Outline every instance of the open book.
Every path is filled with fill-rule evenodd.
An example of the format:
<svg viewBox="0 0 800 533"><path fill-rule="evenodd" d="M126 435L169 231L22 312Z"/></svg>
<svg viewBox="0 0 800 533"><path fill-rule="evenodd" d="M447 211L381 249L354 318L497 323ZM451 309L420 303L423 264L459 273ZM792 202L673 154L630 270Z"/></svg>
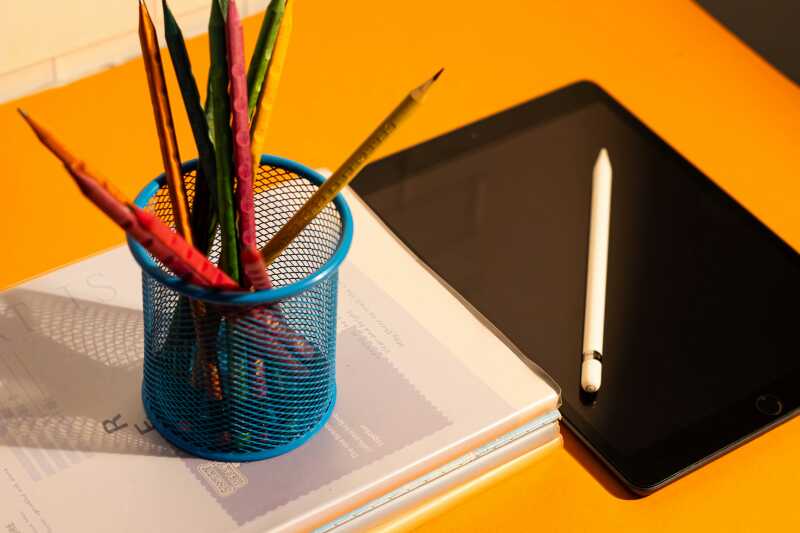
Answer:
<svg viewBox="0 0 800 533"><path fill-rule="evenodd" d="M161 438L145 417L140 398L143 349L140 271L124 246L59 269L0 294L0 524L12 531L186 531L197 532L335 529L359 528L403 508L403 502L416 502L486 469L492 457L508 459L558 438L558 394L549 378L524 363L500 337L408 252L353 193L347 192L356 227L353 247L341 270L337 354L338 401L329 424L305 445L283 456L255 463L217 463L185 456Z"/></svg>

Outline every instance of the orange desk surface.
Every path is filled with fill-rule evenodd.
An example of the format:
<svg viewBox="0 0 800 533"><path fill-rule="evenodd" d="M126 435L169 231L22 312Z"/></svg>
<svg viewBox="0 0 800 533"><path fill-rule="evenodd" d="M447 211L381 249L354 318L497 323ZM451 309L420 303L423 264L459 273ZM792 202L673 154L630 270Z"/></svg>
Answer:
<svg viewBox="0 0 800 533"><path fill-rule="evenodd" d="M447 70L419 113L381 150L383 155L580 79L594 79L796 248L800 248L800 91L689 1L539 2L531 0L474 1L470 0L304 0L297 2L293 37L267 150L315 166L336 167L383 115L412 87L444 65ZM548 531L553 530L642 531L706 529L731 531L796 530L800 521L800 420L791 421L647 498L634 500L569 433L564 448L421 527L421 531L449 530ZM13 112L19 105L53 128L76 151L131 195L161 170L142 62L134 61L91 78L0 106L2 185L0 217L0 288L121 242L122 234L94 210ZM191 135L174 84L171 88L183 154L192 156ZM202 87L207 67L207 40L201 36L189 46ZM252 47L259 20L246 21L246 38ZM122 16L136 17L134 1Z"/></svg>

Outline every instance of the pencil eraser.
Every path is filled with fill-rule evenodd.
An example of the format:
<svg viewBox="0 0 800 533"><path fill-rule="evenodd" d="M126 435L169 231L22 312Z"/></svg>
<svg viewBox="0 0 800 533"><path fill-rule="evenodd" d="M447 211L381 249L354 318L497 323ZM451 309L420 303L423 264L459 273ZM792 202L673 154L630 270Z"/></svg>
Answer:
<svg viewBox="0 0 800 533"><path fill-rule="evenodd" d="M601 385L602 371L602 363L596 359L588 359L583 361L581 368L581 386L583 390L590 393L594 393L598 391Z"/></svg>

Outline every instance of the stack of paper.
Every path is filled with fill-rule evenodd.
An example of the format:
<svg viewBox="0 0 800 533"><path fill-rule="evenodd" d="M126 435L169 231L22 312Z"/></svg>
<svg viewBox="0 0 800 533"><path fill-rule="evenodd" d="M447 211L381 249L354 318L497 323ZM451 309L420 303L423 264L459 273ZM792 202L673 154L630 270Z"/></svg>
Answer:
<svg viewBox="0 0 800 533"><path fill-rule="evenodd" d="M146 420L140 398L143 346L140 274L126 247L121 247L45 275L0 295L0 524L11 531L185 531L346 530L374 525L517 456L558 439L558 394L547 377L523 363L505 343L405 249L351 193L347 193L356 223L354 246L341 271L337 360L338 400L331 422L304 446L284 456L256 463L216 463L185 456L163 440Z"/></svg>

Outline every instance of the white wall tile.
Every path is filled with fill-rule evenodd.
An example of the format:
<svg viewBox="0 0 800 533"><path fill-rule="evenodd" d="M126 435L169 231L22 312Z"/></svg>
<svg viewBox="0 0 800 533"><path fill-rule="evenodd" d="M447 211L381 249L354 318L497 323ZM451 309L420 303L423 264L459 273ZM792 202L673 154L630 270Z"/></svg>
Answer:
<svg viewBox="0 0 800 533"><path fill-rule="evenodd" d="M259 14L263 14L270 2L269 0L236 0L241 2L240 8L243 16L249 16Z"/></svg>
<svg viewBox="0 0 800 533"><path fill-rule="evenodd" d="M139 55L137 0L0 0L0 67L0 102L50 86L63 84L129 60ZM167 0L187 38L206 32L212 0ZM269 0L237 0L242 16L262 13L268 4ZM163 15L160 0L145 0L157 29L163 47Z"/></svg>
<svg viewBox="0 0 800 533"><path fill-rule="evenodd" d="M168 3L180 26L184 34L187 38L207 32L208 26L208 20L211 8L211 0L168 0ZM237 0L237 6L242 17L256 13L263 12L269 4L269 0Z"/></svg>
<svg viewBox="0 0 800 533"><path fill-rule="evenodd" d="M54 81L54 68L52 59L32 65L4 74L0 74L0 102L14 99L51 85Z"/></svg>
<svg viewBox="0 0 800 533"><path fill-rule="evenodd" d="M136 0L28 0L22 1L0 0L0 63L0 102L50 86L64 83L126 61L140 54L138 39L138 9ZM163 23L160 0L146 0L153 21L160 34Z"/></svg>
<svg viewBox="0 0 800 533"><path fill-rule="evenodd" d="M185 37L192 37L207 32L208 26L208 21L212 4L210 0L168 0L169 5L178 22ZM253 13L262 12L269 3L269 0L236 0L241 16L246 16Z"/></svg>
<svg viewBox="0 0 800 533"><path fill-rule="evenodd" d="M110 39L57 56L54 60L55 66L55 81L59 84L67 83L94 73L123 63L140 55L141 51L138 33L129 33L119 37Z"/></svg>
<svg viewBox="0 0 800 533"><path fill-rule="evenodd" d="M136 30L138 25L137 1L131 0L38 0L1 0L0 5L0 51L0 72L8 72L29 65L108 39L112 39ZM160 26L160 2L156 0L146 0L157 25Z"/></svg>
<svg viewBox="0 0 800 533"><path fill-rule="evenodd" d="M208 31L208 27L210 11L210 3L208 7L202 7L180 13L174 13L185 39L204 33Z"/></svg>
<svg viewBox="0 0 800 533"><path fill-rule="evenodd" d="M176 16L176 18L181 14L198 10L202 8L206 10L206 14L210 13L211 4L211 0L167 0L169 7Z"/></svg>

